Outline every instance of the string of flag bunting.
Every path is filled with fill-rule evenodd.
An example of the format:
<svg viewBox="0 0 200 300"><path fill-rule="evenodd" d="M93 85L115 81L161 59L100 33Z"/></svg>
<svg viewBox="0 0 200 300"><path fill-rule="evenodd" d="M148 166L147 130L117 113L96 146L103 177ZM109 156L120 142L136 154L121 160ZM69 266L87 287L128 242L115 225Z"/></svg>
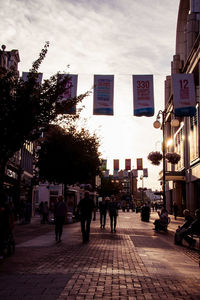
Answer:
<svg viewBox="0 0 200 300"><path fill-rule="evenodd" d="M143 177L148 177L148 170L147 168L143 168L143 159L141 158L137 158L136 160L137 168L131 170L131 159L125 159L125 170L123 170L123 177L127 177L129 176L129 172L132 172L132 176L134 177L138 177L138 170L144 171L143 172ZM119 171L119 159L113 159L113 176L114 178L118 178L121 171ZM107 168L107 160L102 158L101 169L103 171L104 177L109 177L109 171Z"/></svg>

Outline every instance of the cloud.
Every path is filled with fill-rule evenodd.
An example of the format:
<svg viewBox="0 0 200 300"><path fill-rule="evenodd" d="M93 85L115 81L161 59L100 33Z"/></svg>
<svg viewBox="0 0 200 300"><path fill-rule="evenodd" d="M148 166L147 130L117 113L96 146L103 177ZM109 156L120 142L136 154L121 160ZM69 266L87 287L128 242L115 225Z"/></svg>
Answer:
<svg viewBox="0 0 200 300"><path fill-rule="evenodd" d="M9 0L0 2L0 30L1 42L6 45L8 50L13 49L18 49L20 54L21 62L19 66L20 71L27 71L31 66L31 64L37 57L46 40L50 41L50 48L41 68L45 79L58 71L66 70L66 66L70 64L69 72L78 74L78 92L83 92L91 88L93 84L93 74L115 74L115 83L114 102L116 115L112 117L102 117L92 116L92 96L84 100L85 109L82 116L87 117L91 128L96 129L102 137L103 143L102 148L105 155L120 155L127 158L138 155L146 157L160 136L161 140L161 134L155 132L152 127L153 118L133 118L132 91L132 74L154 74L155 110L162 108L164 103L164 77L170 73L170 65L175 47L176 24L179 0L71 0Z"/></svg>

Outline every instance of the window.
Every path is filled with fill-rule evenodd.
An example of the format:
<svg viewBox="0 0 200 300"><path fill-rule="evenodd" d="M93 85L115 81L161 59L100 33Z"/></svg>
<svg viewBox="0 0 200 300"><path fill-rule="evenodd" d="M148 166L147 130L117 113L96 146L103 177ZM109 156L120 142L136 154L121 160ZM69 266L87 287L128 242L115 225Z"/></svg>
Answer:
<svg viewBox="0 0 200 300"><path fill-rule="evenodd" d="M198 121L198 113L199 109L197 107L196 114L196 115L192 117L190 117L190 124L189 141L190 157L190 161L192 161L199 157L199 153L198 149L199 147L199 141L198 134L199 136Z"/></svg>

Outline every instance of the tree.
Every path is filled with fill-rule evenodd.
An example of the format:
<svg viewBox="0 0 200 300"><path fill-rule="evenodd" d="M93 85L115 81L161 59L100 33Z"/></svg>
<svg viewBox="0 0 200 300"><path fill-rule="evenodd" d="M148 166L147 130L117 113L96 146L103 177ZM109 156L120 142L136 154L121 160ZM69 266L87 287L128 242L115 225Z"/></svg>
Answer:
<svg viewBox="0 0 200 300"><path fill-rule="evenodd" d="M5 171L5 167L8 161L23 145L27 141L33 141L39 137L41 133L41 130L48 126L52 122L59 122L63 118L68 118L68 115L57 116L57 109L69 109L88 95L88 92L77 97L58 104L57 99L58 101L66 89L67 82L69 83L70 76L67 75L61 78L60 73L53 75L49 80L44 80L43 84L38 84L38 70L47 53L49 43L47 42L41 52L38 59L33 63L26 81L18 78L16 71L12 69L8 70L4 68L0 67L0 192L2 191Z"/></svg>
<svg viewBox="0 0 200 300"><path fill-rule="evenodd" d="M51 183L62 183L66 184L83 183L91 183L92 181L99 172L100 162L98 149L99 143L97 138L95 135L91 135L87 130L83 129L78 131L72 126L67 130L57 126L51 125L44 139L40 144L41 148L38 152L38 159L37 166L39 170L39 179L43 181L47 181Z"/></svg>

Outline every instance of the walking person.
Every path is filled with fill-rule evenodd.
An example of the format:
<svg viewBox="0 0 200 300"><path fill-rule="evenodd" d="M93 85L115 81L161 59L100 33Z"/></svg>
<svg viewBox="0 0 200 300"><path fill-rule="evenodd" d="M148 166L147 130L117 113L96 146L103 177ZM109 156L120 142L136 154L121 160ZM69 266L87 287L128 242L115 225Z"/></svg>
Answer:
<svg viewBox="0 0 200 300"><path fill-rule="evenodd" d="M113 232L113 228L115 233L116 231L117 218L118 214L118 206L114 195L112 195L110 199L110 201L108 205L109 214L110 218L110 222L111 232Z"/></svg>
<svg viewBox="0 0 200 300"><path fill-rule="evenodd" d="M48 221L49 211L48 203L46 200L45 203L43 205L43 209L42 214L43 218L42 223L45 224L47 223L48 225Z"/></svg>
<svg viewBox="0 0 200 300"><path fill-rule="evenodd" d="M173 205L173 208L174 216L175 220L176 220L178 213L178 206L175 202Z"/></svg>
<svg viewBox="0 0 200 300"><path fill-rule="evenodd" d="M100 228L103 229L105 228L106 222L107 208L107 204L105 200L110 198L106 197L107 198L105 199L104 197L100 203L99 203L100 219Z"/></svg>
<svg viewBox="0 0 200 300"><path fill-rule="evenodd" d="M94 211L95 207L95 205L93 199L90 198L90 195L88 191L86 191L84 195L84 198L81 199L78 205L79 210L80 214L81 227L82 237L83 243L89 242L90 228L90 226L92 218L92 212Z"/></svg>
<svg viewBox="0 0 200 300"><path fill-rule="evenodd" d="M55 238L57 242L61 242L61 238L63 230L63 226L65 221L67 209L66 203L64 202L64 198L61 194L58 198L58 201L55 206L54 218L55 220Z"/></svg>

